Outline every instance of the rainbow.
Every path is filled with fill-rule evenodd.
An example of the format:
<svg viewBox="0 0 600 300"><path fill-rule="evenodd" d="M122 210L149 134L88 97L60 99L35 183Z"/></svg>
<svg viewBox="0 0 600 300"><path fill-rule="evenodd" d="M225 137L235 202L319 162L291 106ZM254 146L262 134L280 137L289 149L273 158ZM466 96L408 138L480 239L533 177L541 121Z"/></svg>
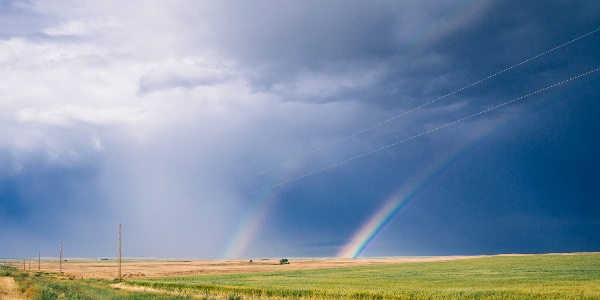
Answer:
<svg viewBox="0 0 600 300"><path fill-rule="evenodd" d="M253 208L239 224L238 228L234 234L226 249L220 259L242 258L245 251L257 235L262 224L268 215L269 209L273 204L277 198L272 191L264 191L259 200L253 207Z"/></svg>
<svg viewBox="0 0 600 300"><path fill-rule="evenodd" d="M337 257L344 258L354 258L360 256L362 253L389 222L416 192L416 188L412 193L404 194L406 193L399 192L392 196L363 226L354 236L346 246L338 253Z"/></svg>
<svg viewBox="0 0 600 300"><path fill-rule="evenodd" d="M458 153L467 148L463 146L443 156L445 158L452 156L450 159L437 159L401 188L385 201L383 206L374 214L368 220L353 236L337 255L340 258L354 258L359 257L392 219L404 207L411 201L421 188L422 188L443 169L458 156Z"/></svg>
<svg viewBox="0 0 600 300"><path fill-rule="evenodd" d="M222 252L221 259L243 258L252 242L258 240L255 238L259 235L261 226L268 216L272 206L277 202L278 198L277 193L277 189L267 189L255 195L255 199L250 208L246 210L247 212L243 218L241 218L231 238ZM298 167L297 162L286 164L276 172L270 176L269 181L274 182L281 182L286 175L289 174Z"/></svg>
<svg viewBox="0 0 600 300"><path fill-rule="evenodd" d="M409 51L418 51L450 32L472 21L490 6L491 0L466 0L446 12L444 16L437 18L435 22L428 24L420 24L410 31L410 36L402 37L405 41L405 48ZM359 255L382 229L414 194L425 184L426 180L415 188L394 194L373 218L357 234L338 256L347 257L353 257ZM273 193L265 192L253 208L240 223L223 253L222 258L237 258L241 257L249 245L250 241L254 240L271 207L277 199ZM282 174L278 174L274 177L279 179Z"/></svg>
<svg viewBox="0 0 600 300"><path fill-rule="evenodd" d="M360 257L363 253L383 230L386 226L410 201L432 179L454 161L463 155L470 148L485 136L491 132L498 129L500 125L524 113L525 111L515 115L510 118L506 118L492 122L471 131L470 135L466 137L463 142L444 152L444 154L439 156L406 183L388 199L384 203L363 225L352 237L348 243L335 255L339 258L353 258Z"/></svg>

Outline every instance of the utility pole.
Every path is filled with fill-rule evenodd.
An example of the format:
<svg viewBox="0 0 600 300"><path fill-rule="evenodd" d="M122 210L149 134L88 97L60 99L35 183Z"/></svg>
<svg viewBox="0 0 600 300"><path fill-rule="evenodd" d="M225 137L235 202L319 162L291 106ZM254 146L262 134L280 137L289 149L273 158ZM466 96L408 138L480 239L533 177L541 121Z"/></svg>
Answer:
<svg viewBox="0 0 600 300"><path fill-rule="evenodd" d="M60 254L59 263L60 269L60 273L62 273L62 242L60 245Z"/></svg>
<svg viewBox="0 0 600 300"><path fill-rule="evenodd" d="M121 224L119 221L118 228L118 274L119 282L123 281L122 280L121 265Z"/></svg>
<svg viewBox="0 0 600 300"><path fill-rule="evenodd" d="M38 271L42 270L41 269L41 252L38 252Z"/></svg>

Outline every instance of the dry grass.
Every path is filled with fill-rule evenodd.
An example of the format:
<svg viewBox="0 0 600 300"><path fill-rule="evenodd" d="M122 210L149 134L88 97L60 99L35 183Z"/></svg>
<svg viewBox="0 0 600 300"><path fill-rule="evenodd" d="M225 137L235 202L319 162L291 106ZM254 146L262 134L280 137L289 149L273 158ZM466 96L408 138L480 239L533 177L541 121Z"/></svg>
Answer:
<svg viewBox="0 0 600 300"><path fill-rule="evenodd" d="M124 278L162 277L171 276L196 275L223 274L291 270L297 270L359 266L416 262L425 262L444 261L473 258L482 256L437 256L432 257L384 258L367 258L345 259L332 258L306 259L290 259L291 264L280 265L278 259L247 261L249 260L194 260L190 261L142 260L124 260L122 264L122 274ZM81 279L94 278L113 279L118 277L117 261L113 260L107 260L68 259L61 265L65 277ZM41 271L52 272L59 272L59 261L42 261L41 266ZM37 264L31 269L37 271Z"/></svg>
<svg viewBox="0 0 600 300"><path fill-rule="evenodd" d="M18 288L13 278L11 277L0 277L0 300L18 300L23 299L20 295Z"/></svg>

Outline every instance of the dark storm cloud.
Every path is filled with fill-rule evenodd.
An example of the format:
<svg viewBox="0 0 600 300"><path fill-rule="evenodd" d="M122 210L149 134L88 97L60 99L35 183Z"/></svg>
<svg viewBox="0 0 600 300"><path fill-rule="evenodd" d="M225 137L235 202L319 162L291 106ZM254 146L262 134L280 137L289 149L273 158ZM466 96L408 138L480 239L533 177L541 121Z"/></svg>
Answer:
<svg viewBox="0 0 600 300"><path fill-rule="evenodd" d="M0 95L0 122L0 186L2 235L24 240L7 250L8 256L23 253L26 244L55 245L60 235L83 255L107 255L103 247L114 235L114 225L121 220L131 238L127 255L218 257L235 252L237 256L333 256L389 197L408 184L420 185L409 204L392 219L364 255L445 254L590 250L598 249L597 162L598 107L593 100L598 96L598 75L591 75L391 147L386 146L580 74L599 66L600 35L594 34L443 99L368 130L362 130L498 72L600 27L596 1L464 1L386 2L369 3L361 1L307 2L256 1L251 3L225 2L59 2L1 2L0 56ZM421 182L412 181L441 158L448 159ZM56 214L65 217L60 224L51 223ZM95 237L82 233L99 228ZM47 232L34 229L35 225L46 225ZM245 233L249 243L239 242Z"/></svg>
<svg viewBox="0 0 600 300"><path fill-rule="evenodd" d="M282 97L297 101L330 101L341 99L339 93L348 94L360 87L359 81L364 79L364 73L376 73L380 67L381 57L396 55L403 45L398 42L398 31L400 24L399 8L389 2L367 3L356 1L313 2L283 3L275 1L261 1L250 4L230 3L220 3L213 9L217 11L203 18L209 18L214 25L214 31L211 36L215 47L222 53L235 59L254 88L259 91L269 91L282 92ZM343 84L333 94L321 95L295 95L292 91L303 88L298 86L307 77L320 75L331 78L327 83L333 86ZM335 81L340 78L346 79L346 85ZM199 45L206 40L198 40Z"/></svg>
<svg viewBox="0 0 600 300"><path fill-rule="evenodd" d="M487 14L472 24L442 38L439 42L432 46L432 50L443 55L445 61L451 61L451 66L447 71L455 78L463 79L465 84L472 82L548 50L596 29L598 25L595 4L588 1L578 1L570 2L554 1L544 2L543 9L535 2L502 1L494 4ZM600 58L592 52L600 42L597 35L593 35L550 53L486 83L482 89L469 89L463 93L470 97L477 95L481 98L500 95L513 96L527 89L535 89L549 82L557 81L569 74L577 74L598 63Z"/></svg>
<svg viewBox="0 0 600 300"><path fill-rule="evenodd" d="M211 21L215 25L212 40L219 51L235 59L256 90L278 93L287 100L300 101L360 101L391 107L410 108L427 99L432 100L522 61L594 29L594 3L581 1L568 3L556 2L544 3L544 9L539 9L539 3L501 2L489 2L473 15L460 15L461 11L477 5L468 1L415 5L408 5L395 2L363 3L359 1L293 4L266 1L245 5L225 3L218 5ZM571 49L555 53L519 69L480 89L461 93L463 97L515 96L526 87L541 87L530 83L538 78L543 82L560 78L551 76L554 69L564 71L565 67L574 68L582 63L569 60L579 50ZM566 20L565 11L572 11L572 18L577 18L577 25L566 30L564 23L555 20ZM328 89L306 83L311 77L327 83ZM461 17L469 18L469 22L457 25ZM420 45L414 45L417 38L427 41ZM309 88L315 93L304 93ZM591 52L587 57L595 58Z"/></svg>
<svg viewBox="0 0 600 300"><path fill-rule="evenodd" d="M95 237L104 236L103 223L112 216L101 204L102 194L95 183L98 177L99 166L92 164L74 165L68 166L57 164L48 164L43 157L25 162L15 163L10 173L0 175L0 220L2 236L19 237L23 240L15 240L11 252L32 255L36 250L49 255L55 252L54 244L24 242L28 239L63 241L72 245L76 244L81 245L80 251L99 254L107 249L101 245L87 244L93 231ZM2 160L15 161L8 156L3 156ZM76 226L72 224L82 224Z"/></svg>
<svg viewBox="0 0 600 300"><path fill-rule="evenodd" d="M283 3L276 1L261 1L249 4L227 3L219 4L219 13L214 21L221 26L215 28L215 39L227 53L249 64L253 62L278 64L292 68L318 68L330 61L343 61L368 58L394 53L397 47L396 30L398 26L398 16L394 12L394 6L387 2L369 3L355 1L311 2Z"/></svg>
<svg viewBox="0 0 600 300"><path fill-rule="evenodd" d="M428 153L425 157L391 160L378 154L365 158L369 163L353 162L354 172L343 166L297 183L287 188L279 212L288 203L290 210L278 220L284 229L296 224L299 235L305 227L333 232L348 232L348 220L368 218L358 213L367 207L360 201L383 201L394 184L401 184L410 174L398 174L395 170L382 168L383 162L414 172L442 147L452 145L452 141L441 139L440 134L459 139L487 120L501 119L503 126L519 122L506 133L486 140L486 146L470 149L460 165L462 172L448 166L441 178L427 185L428 198L412 205L417 216L428 215L427 222L419 221L420 226L402 223L410 229L407 235L418 232L407 244L421 245L411 254L418 254L425 250L432 254L497 252L572 251L577 248L594 249L598 241L592 234L597 230L598 208L589 205L597 192L584 182L599 182L598 173L574 157L593 159L587 151L597 151L598 145L589 134L598 130L599 124L590 118L597 109L589 103L597 96L596 77L592 75L578 84L572 84L513 105L502 112L496 111L426 137L427 142L416 149L404 144L390 151ZM588 2L560 2L541 3L495 2L481 17L431 43L419 53L395 56L387 54L377 57L380 70L378 80L366 90L355 90L354 97L382 107L415 107L537 55L598 28L596 3ZM434 126L455 120L494 105L513 99L590 70L600 65L599 56L594 53L598 48L600 37L592 35L500 76L448 98L423 111L448 108L459 103L461 109L438 114L420 113L409 117L413 132L407 128L387 131L399 139L424 131L418 124ZM354 173L353 180L337 184L331 177L339 178L346 172ZM550 137L544 134L574 125L579 128ZM560 179L564 172L579 174L577 181ZM525 141L533 137L544 136L535 147ZM562 169L550 177L545 176L558 162ZM295 189L305 184L311 186L315 194ZM393 255L382 246L374 255ZM564 244L541 236L553 236L569 241ZM568 115L571 123L553 123L554 118L565 119ZM591 208L584 215L572 206ZM376 131L391 128L391 123L368 134L373 137ZM391 243L390 249L403 247L404 243ZM321 214L338 221L324 225L326 219ZM501 171L498 166L510 166L511 171ZM534 160L523 160L523 155L538 158ZM590 110L584 113L578 106L584 106ZM522 122L535 116L536 122ZM556 152L562 152L563 156L557 161ZM391 232L386 243L395 238ZM499 159L505 156L520 160ZM543 152L553 155L538 157ZM376 185L389 187L378 190ZM374 177L367 176L370 169ZM315 214L317 204L321 210Z"/></svg>
<svg viewBox="0 0 600 300"><path fill-rule="evenodd" d="M377 87L365 91L364 98L388 107L414 107L428 100L432 100L482 79L596 29L598 25L595 21L593 2L545 2L542 10L539 3L504 1L494 3L471 22L441 36L416 52L396 57L381 57L387 66ZM533 91L547 84L565 79L565 75L575 75L585 71L587 67L598 63L598 56L593 53L600 40L594 35L546 55L499 76L457 94L452 98L441 101L438 105L444 105L460 99L468 100L475 106L488 104L494 100L515 98L528 91Z"/></svg>

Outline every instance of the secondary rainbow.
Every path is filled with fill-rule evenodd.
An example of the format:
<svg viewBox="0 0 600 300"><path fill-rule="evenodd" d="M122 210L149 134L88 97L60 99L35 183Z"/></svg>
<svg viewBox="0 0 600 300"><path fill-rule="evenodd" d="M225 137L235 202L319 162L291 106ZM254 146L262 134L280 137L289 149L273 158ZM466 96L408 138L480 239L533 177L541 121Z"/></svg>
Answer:
<svg viewBox="0 0 600 300"><path fill-rule="evenodd" d="M405 48L409 51L416 51L422 49L434 41L443 37L447 33L472 21L493 3L489 0L465 0L456 5L433 23L425 24L411 30L409 36L404 37ZM240 257L247 249L250 241L254 240L259 231L260 226L266 217L270 207L274 204L276 198L272 193L266 192L253 207L253 208L240 223L237 229L225 250L222 258L229 258ZM356 237L355 243L360 244L359 241L372 240L374 236L374 232L379 232L402 206L418 189L413 190L405 193L400 192L391 197L388 205L384 206L377 215L377 219L364 226L371 226L360 231L364 236L361 238ZM363 250L367 245L366 244L362 246ZM279 175L274 178L281 178ZM349 255L344 252L344 256Z"/></svg>

